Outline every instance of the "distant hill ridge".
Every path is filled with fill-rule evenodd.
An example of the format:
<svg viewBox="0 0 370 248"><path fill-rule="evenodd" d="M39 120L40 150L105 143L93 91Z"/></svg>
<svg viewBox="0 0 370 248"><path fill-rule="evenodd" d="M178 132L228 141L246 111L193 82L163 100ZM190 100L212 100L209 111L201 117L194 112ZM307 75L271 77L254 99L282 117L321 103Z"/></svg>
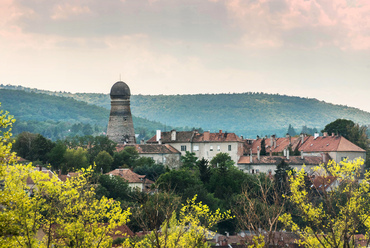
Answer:
<svg viewBox="0 0 370 248"><path fill-rule="evenodd" d="M356 108L340 105L336 105L315 99L275 94L256 93L248 92L249 93L217 94L175 95L132 95L131 100L131 107L133 115L163 123L169 126L186 127L201 127L205 130L216 131L220 129L230 132L235 132L246 137L254 137L258 135L271 134L275 133L279 136L284 135L290 123L299 132L304 125L314 127L320 130L327 124L339 118L349 119L361 124L370 124L370 113ZM54 92L28 88L20 86L1 85L0 88L27 91L63 97L68 97L107 109L111 108L109 94Z"/></svg>

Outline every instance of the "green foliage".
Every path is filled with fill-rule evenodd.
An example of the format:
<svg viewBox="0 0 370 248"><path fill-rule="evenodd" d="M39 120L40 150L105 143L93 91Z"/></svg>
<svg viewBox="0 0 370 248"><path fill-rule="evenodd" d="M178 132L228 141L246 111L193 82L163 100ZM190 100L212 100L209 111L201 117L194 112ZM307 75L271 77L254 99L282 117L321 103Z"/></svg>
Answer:
<svg viewBox="0 0 370 248"><path fill-rule="evenodd" d="M61 141L57 141L55 145L50 151L47 155L48 160L51 165L53 170L57 170L61 169L65 161L64 155L67 149L67 146Z"/></svg>
<svg viewBox="0 0 370 248"><path fill-rule="evenodd" d="M163 122L167 124L167 131L179 127L189 130L195 126L201 127L206 130L217 131L221 129L242 134L246 137L253 137L257 134L268 134L275 133L279 136L284 136L286 132L286 126L289 122L294 128L306 125L312 127L322 127L336 119L345 117L357 123L364 124L370 123L370 113L345 106L329 104L318 100L274 94L248 92L237 94L209 94L187 95L131 95L131 108L134 115L133 119L136 132L140 134L138 140L151 137L155 134L155 130L164 128ZM16 116L22 117L22 121L35 120L44 121L51 120L74 123L93 123L105 128L108 120L110 105L110 99L108 94L103 94L52 92L13 86L2 86L11 90L1 89L0 95L5 107L10 110ZM50 138L49 133L54 132L42 133L40 128L38 133ZM163 116L163 109L167 110ZM33 132L35 130L22 130ZM95 105L102 107L97 109ZM60 115L57 108L61 110ZM308 129L306 133L311 134ZM72 112L67 113L66 109ZM58 107L56 103L61 103ZM18 109L14 106L22 107Z"/></svg>
<svg viewBox="0 0 370 248"><path fill-rule="evenodd" d="M211 169L209 165L208 164L208 160L207 160L203 158L196 162L196 164L199 170L200 176L201 181L204 183L208 183L210 179L211 175Z"/></svg>
<svg viewBox="0 0 370 248"><path fill-rule="evenodd" d="M64 154L65 166L63 169L63 173L74 171L84 168L86 169L88 166L88 161L87 156L88 154L86 150L80 147L81 148L75 149L67 149L65 153Z"/></svg>
<svg viewBox="0 0 370 248"><path fill-rule="evenodd" d="M186 191L190 188L196 187L198 185L202 185L202 183L199 178L198 176L194 175L193 171L181 169L182 170L172 170L161 175L156 182L156 185L158 185L159 189L176 193L177 194L182 197L183 197Z"/></svg>
<svg viewBox="0 0 370 248"><path fill-rule="evenodd" d="M118 152L114 153L113 158L114 160L113 165L113 169L117 168L121 166L128 168L135 168L136 164L136 160L140 157L139 156L138 152L134 146L126 146L124 149Z"/></svg>
<svg viewBox="0 0 370 248"><path fill-rule="evenodd" d="M262 156L266 156L267 152L266 154L266 149L265 138L263 138L261 142L260 155Z"/></svg>
<svg viewBox="0 0 370 248"><path fill-rule="evenodd" d="M97 187L96 191L96 195L98 199L100 199L104 196L108 198L113 198L111 199L122 201L126 201L130 199L130 195L129 197L131 191L127 181L118 176L102 175L100 175L98 179L99 186Z"/></svg>
<svg viewBox="0 0 370 248"><path fill-rule="evenodd" d="M229 169L233 167L235 163L234 162L231 158L229 154L227 153L220 152L214 156L210 162L211 165L217 168L220 172L220 173L224 173L227 169Z"/></svg>
<svg viewBox="0 0 370 248"><path fill-rule="evenodd" d="M150 180L155 181L163 174L168 171L166 169L162 164L157 164L153 163L155 164L151 164L139 166L135 167L133 171L138 174L141 175L146 175L146 178ZM137 160L141 160L141 157L140 159ZM154 162L152 159L151 160Z"/></svg>
<svg viewBox="0 0 370 248"><path fill-rule="evenodd" d="M107 152L103 150L99 152L95 159L96 167L96 171L100 172L105 173L109 172L111 170L111 166L113 163L113 157Z"/></svg>
<svg viewBox="0 0 370 248"><path fill-rule="evenodd" d="M182 168L193 169L196 167L196 163L198 158L195 155L195 153L187 151L186 150L186 154L182 156L181 157Z"/></svg>
<svg viewBox="0 0 370 248"><path fill-rule="evenodd" d="M365 234L364 240L369 244L370 222L369 210L370 204L369 198L370 194L369 180L370 182L370 173L366 171L364 180L359 181L358 178L361 172L363 164L363 159L351 161L343 161L338 164L331 160L327 165L321 165L315 168L316 172L321 174L323 184L325 185L331 176L342 183L330 190L323 190L317 189L318 195L309 194L305 186L305 173L304 168L295 175L291 175L289 181L290 182L291 194L288 198L297 208L297 214L305 221L305 225L301 227L294 221L291 213L286 213L278 219L290 230L297 233L300 237L300 244L309 247L358 247L355 241L355 235L362 229L362 233Z"/></svg>
<svg viewBox="0 0 370 248"><path fill-rule="evenodd" d="M276 171L275 169L274 179L275 189L278 191L280 196L288 194L289 190L288 174L293 172L293 168L290 167L289 164L286 163L285 160L281 160L281 161L277 166Z"/></svg>
<svg viewBox="0 0 370 248"><path fill-rule="evenodd" d="M330 135L333 133L337 135L340 135L348 139L349 135L349 131L355 124L353 121L345 119L338 119L326 125L324 129L320 132L326 132Z"/></svg>

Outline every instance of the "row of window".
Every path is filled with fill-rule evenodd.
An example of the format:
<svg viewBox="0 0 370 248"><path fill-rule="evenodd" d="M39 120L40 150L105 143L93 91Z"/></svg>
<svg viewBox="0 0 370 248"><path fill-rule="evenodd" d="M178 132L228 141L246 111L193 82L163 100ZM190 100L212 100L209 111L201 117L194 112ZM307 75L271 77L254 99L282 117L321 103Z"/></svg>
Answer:
<svg viewBox="0 0 370 248"><path fill-rule="evenodd" d="M193 151L199 151L199 147L198 145L194 145L193 147ZM181 151L187 151L186 146L187 145L182 145L181 147ZM228 151L231 151L231 145L228 145ZM220 146L217 146L217 151L221 151L221 150ZM213 151L213 146L210 146L210 151Z"/></svg>

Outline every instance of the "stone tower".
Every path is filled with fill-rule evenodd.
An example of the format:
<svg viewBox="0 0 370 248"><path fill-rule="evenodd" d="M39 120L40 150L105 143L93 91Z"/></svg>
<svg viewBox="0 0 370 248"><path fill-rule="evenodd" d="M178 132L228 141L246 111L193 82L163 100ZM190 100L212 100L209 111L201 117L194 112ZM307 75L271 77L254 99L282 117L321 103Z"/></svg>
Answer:
<svg viewBox="0 0 370 248"><path fill-rule="evenodd" d="M119 144L135 144L136 142L134 129L133 122L131 114L130 105L130 90L127 84L121 81L114 83L111 89L110 95L111 99L111 108L108 126L107 131L107 135L109 139Z"/></svg>

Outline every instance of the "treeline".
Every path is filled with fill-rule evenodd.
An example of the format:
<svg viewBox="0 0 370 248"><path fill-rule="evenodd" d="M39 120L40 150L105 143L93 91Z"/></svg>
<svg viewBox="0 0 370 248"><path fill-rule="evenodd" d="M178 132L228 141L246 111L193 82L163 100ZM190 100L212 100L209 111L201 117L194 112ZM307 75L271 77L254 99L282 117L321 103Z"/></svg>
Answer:
<svg viewBox="0 0 370 248"><path fill-rule="evenodd" d="M230 132L234 132L245 137L254 137L257 135L269 135L274 133L280 136L285 135L287 122L295 128L299 128L303 126L320 129L328 123L340 118L345 118L364 125L370 124L370 113L354 108L341 105L336 105L313 99L274 94L268 94L257 92L246 92L248 93L228 94L208 94L186 95L135 95L131 96L131 104L132 112L135 116L139 116L148 120L160 122L172 127L201 127L205 130L217 131L220 129ZM57 96L67 98L71 98L108 109L110 109L110 101L109 94L78 93L74 94L66 92L53 92L14 86L3 86L3 88L10 88L14 90L24 90ZM163 124L160 126L163 131L164 126ZM146 128L150 131L155 129Z"/></svg>

